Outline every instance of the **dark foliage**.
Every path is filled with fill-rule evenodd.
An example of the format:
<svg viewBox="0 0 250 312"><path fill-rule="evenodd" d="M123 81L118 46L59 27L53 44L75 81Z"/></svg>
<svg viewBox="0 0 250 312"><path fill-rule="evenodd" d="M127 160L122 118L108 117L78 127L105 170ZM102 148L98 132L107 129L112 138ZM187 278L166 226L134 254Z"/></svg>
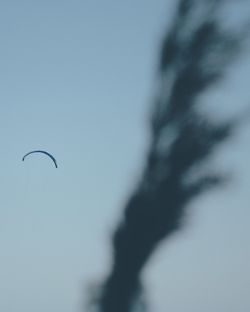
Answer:
<svg viewBox="0 0 250 312"><path fill-rule="evenodd" d="M181 0L177 10L176 17L170 30L163 42L160 58L159 69L160 86L151 119L151 140L142 177L126 205L122 219L113 236L113 266L109 276L103 286L98 305L101 312L127 312L133 310L133 304L136 300L140 283L140 275L148 260L160 242L179 229L187 204L202 192L220 184L223 179L218 175L212 175L208 173L189 179L191 173L201 165L205 163L219 145L223 143L230 135L235 125L229 122L222 124L216 124L198 112L199 96L213 86L222 78L226 68L234 59L240 50L242 38L229 35L222 30L219 19L213 14L222 1L211 1L209 6L208 1L199 0L199 5L203 5L205 14L196 24L192 16L198 1L186 0Z"/></svg>

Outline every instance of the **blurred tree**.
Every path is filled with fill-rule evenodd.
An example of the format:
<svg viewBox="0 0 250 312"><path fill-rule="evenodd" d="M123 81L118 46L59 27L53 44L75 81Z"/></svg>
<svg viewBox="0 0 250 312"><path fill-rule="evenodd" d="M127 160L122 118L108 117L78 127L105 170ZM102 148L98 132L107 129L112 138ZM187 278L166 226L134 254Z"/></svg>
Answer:
<svg viewBox="0 0 250 312"><path fill-rule="evenodd" d="M234 121L217 124L203 115L198 109L200 95L217 83L222 78L226 68L238 56L245 33L235 36L225 32L216 13L219 7L224 4L222 0L213 1L199 0L180 0L178 6L175 19L171 28L163 42L158 70L159 78L159 89L154 105L151 122L151 140L142 177L126 205L122 219L113 236L113 263L112 270L101 288L99 294L94 301L95 311L108 312L146 311L146 305L139 301L142 297L140 276L150 256L161 241L166 238L179 228L187 204L202 192L218 185L223 181L223 176L206 172L195 174L193 169L197 169L207 161L218 145L222 144L230 135L236 125Z"/></svg>

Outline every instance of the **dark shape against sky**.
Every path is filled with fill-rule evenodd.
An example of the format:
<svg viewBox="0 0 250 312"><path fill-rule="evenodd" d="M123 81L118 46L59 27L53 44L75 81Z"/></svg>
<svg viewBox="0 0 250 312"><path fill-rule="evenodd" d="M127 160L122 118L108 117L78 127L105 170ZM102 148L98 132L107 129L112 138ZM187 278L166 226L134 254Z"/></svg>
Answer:
<svg viewBox="0 0 250 312"><path fill-rule="evenodd" d="M133 311L133 304L136 300L140 283L140 275L150 257L161 241L165 239L179 229L186 208L190 201L203 192L219 185L223 181L222 176L206 173L193 179L189 179L191 172L206 162L220 144L229 138L235 126L235 122L228 122L217 124L200 113L197 108L199 104L199 96L220 81L223 77L225 70L239 54L242 38L231 35L222 31L220 20L215 16L216 8L224 1L204 1L180 0L174 22L162 45L158 72L160 88L154 104L151 121L151 140L142 176L136 188L126 204L122 218L113 236L113 267L102 288L102 294L99 301L99 307L101 312L124 312ZM195 24L193 13L198 4L204 6L204 16Z"/></svg>
<svg viewBox="0 0 250 312"><path fill-rule="evenodd" d="M51 159L54 163L55 167L58 168L57 162L55 158L49 153L45 151L41 150L36 150L32 151L24 155L22 159L24 161L27 156L34 153L41 153L47 155L50 159L51 157Z"/></svg>

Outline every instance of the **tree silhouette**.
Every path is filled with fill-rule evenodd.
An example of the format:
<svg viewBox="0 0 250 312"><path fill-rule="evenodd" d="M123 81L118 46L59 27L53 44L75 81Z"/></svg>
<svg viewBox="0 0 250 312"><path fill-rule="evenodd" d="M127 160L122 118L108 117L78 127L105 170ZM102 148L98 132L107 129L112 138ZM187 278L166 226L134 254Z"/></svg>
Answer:
<svg viewBox="0 0 250 312"><path fill-rule="evenodd" d="M137 300L141 285L140 276L148 260L161 241L179 229L186 208L190 201L203 192L220 184L223 180L222 176L205 172L195 174L196 170L206 163L217 147L229 137L237 123L230 121L219 124L211 120L199 111L200 95L216 84L222 79L226 69L239 54L244 34L238 36L225 32L216 13L223 1L205 1L181 0L178 5L176 16L162 46L158 71L159 83L159 88L153 109L151 123L151 140L142 176L126 205L122 219L113 236L113 264L111 272L102 286L100 295L97 299L98 312L123 312L134 311L134 304ZM195 13L198 6L203 9L198 17L194 18Z"/></svg>

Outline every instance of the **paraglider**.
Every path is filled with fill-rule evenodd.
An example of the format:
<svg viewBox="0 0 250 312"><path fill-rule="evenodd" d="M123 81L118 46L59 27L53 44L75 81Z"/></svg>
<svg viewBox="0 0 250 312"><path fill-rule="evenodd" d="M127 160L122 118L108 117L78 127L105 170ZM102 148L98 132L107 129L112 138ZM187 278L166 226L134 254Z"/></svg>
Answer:
<svg viewBox="0 0 250 312"><path fill-rule="evenodd" d="M34 153L42 153L46 155L51 158L51 159L54 163L55 167L58 168L56 159L49 153L45 151L41 150L35 150L33 151L32 151L24 155L22 159L24 161L26 157L27 156Z"/></svg>

